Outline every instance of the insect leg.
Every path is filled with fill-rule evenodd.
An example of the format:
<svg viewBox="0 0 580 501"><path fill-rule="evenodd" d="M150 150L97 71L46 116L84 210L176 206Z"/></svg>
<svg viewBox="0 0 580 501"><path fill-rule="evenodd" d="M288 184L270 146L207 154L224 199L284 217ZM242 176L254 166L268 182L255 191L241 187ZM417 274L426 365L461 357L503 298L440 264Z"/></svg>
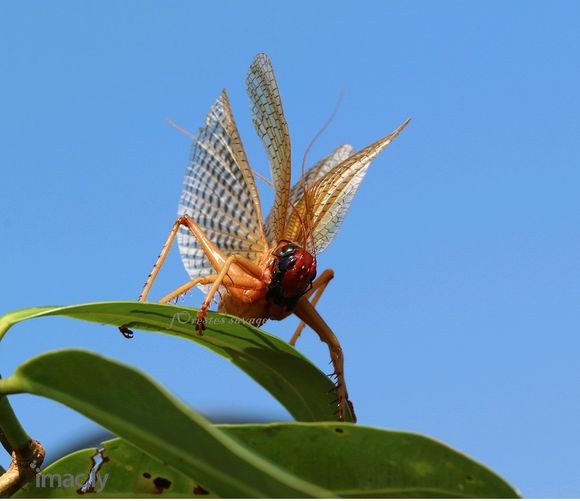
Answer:
<svg viewBox="0 0 580 501"><path fill-rule="evenodd" d="M353 418L356 422L354 411L352 404L348 399L348 394L344 374L344 359L342 349L337 338L330 328L313 306L305 297L301 297L293 311L297 316L314 330L319 336L322 342L328 345L335 373L337 378L336 387L337 395L338 417L339 421L344 421L345 407L348 405Z"/></svg>
<svg viewBox="0 0 580 501"><path fill-rule="evenodd" d="M245 257L237 255L226 257L209 239L202 230L189 215L182 215L176 220L148 279L139 300L145 301L155 279L166 258L180 226L186 226L196 238L211 264L217 273L193 279L160 299L160 303L167 303L195 286L201 284L206 285L213 284L198 312L198 331L203 330L203 324L211 301L222 285L228 288L242 289L238 293L245 291L259 291L265 289L266 285L263 279L264 270L253 262Z"/></svg>
<svg viewBox="0 0 580 501"><path fill-rule="evenodd" d="M312 294L315 294L311 301L312 306L316 306L317 303L328 284L334 277L334 273L332 269L327 269L314 281L312 287L304 296L309 299ZM306 324L301 320L289 342L290 345L294 346L302 332Z"/></svg>
<svg viewBox="0 0 580 501"><path fill-rule="evenodd" d="M152 271L148 277L143 290L138 300L144 302L147 298L154 281L158 275L159 271L165 260L174 241L180 226L184 226L188 228L196 238L213 266L216 269L225 262L226 258L209 239L202 230L189 215L182 215L176 219L165 243L163 246L159 256L153 267Z"/></svg>
<svg viewBox="0 0 580 501"><path fill-rule="evenodd" d="M155 279L157 276L159 271L165 260L181 224L181 218L178 218L174 223L167 239L154 265L152 270L147 279L138 300L142 302L146 301L148 295Z"/></svg>

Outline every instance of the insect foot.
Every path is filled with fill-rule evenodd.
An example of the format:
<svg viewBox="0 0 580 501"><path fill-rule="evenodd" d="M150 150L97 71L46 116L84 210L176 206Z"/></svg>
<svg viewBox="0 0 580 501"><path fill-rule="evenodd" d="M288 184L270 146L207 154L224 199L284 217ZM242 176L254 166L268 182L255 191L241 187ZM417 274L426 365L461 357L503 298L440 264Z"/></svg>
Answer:
<svg viewBox="0 0 580 501"><path fill-rule="evenodd" d="M347 398L346 402L349 408L353 418L353 422L357 422L356 414L352 402Z"/></svg>
<svg viewBox="0 0 580 501"><path fill-rule="evenodd" d="M123 325L118 328L122 335L127 339L132 339L134 336L133 331L126 326L124 325Z"/></svg>
<svg viewBox="0 0 580 501"><path fill-rule="evenodd" d="M338 415L338 421L344 422L345 418L344 412L345 404L347 405L353 418L353 422L357 422L356 416L352 402L346 397L344 400L342 396L341 395L330 404L336 404L337 406L335 413Z"/></svg>
<svg viewBox="0 0 580 501"><path fill-rule="evenodd" d="M203 336L203 332L206 328L206 321L205 319L207 315L206 311L202 309L200 309L197 314L197 320L196 324L197 330L198 335Z"/></svg>

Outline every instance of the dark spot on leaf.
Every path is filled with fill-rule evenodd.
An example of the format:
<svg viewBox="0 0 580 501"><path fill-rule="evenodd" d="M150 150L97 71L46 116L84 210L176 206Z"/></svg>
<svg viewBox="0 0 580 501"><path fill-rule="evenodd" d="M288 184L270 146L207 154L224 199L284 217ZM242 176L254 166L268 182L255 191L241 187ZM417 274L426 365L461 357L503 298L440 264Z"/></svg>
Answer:
<svg viewBox="0 0 580 501"><path fill-rule="evenodd" d="M170 488L172 482L165 478L161 477L156 477L153 481L153 482L155 486L159 491L160 494L163 490Z"/></svg>
<svg viewBox="0 0 580 501"><path fill-rule="evenodd" d="M210 493L200 485L195 485L193 489L193 493L197 495L207 495Z"/></svg>
<svg viewBox="0 0 580 501"><path fill-rule="evenodd" d="M144 472L143 475L143 477L149 479L151 478L151 474L147 472Z"/></svg>
<svg viewBox="0 0 580 501"><path fill-rule="evenodd" d="M466 475L465 480L469 481L473 481L474 480L472 476L470 475Z"/></svg>
<svg viewBox="0 0 580 501"><path fill-rule="evenodd" d="M335 428L335 432L338 433L343 433L344 431L343 429L339 428Z"/></svg>

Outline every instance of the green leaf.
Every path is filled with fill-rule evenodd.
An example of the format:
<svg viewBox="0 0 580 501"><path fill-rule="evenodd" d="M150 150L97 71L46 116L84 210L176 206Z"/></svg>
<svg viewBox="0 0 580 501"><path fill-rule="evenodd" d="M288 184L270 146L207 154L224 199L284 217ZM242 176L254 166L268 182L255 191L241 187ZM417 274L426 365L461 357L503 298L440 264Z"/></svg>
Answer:
<svg viewBox="0 0 580 501"><path fill-rule="evenodd" d="M483 466L454 450L431 439L410 433L396 432L346 424L322 423L312 424L284 423L286 424L217 426L221 431L299 477L318 483L340 497L391 498L423 497L428 498L442 497L511 498L519 497L517 492L502 479ZM104 455L110 459L101 469L101 475L110 474L102 495L119 497L131 495L145 495L153 491L152 479L159 477L170 480L170 488L159 493L174 497L198 495L212 496L195 481L174 473L166 466L148 457L120 438L104 443ZM74 453L43 470L43 474L87 472L90 467L94 449ZM32 484L19 495L30 497L76 497L74 489L54 489L40 488Z"/></svg>
<svg viewBox="0 0 580 501"><path fill-rule="evenodd" d="M196 333L195 324L197 310L180 306L133 302L101 302L62 307L40 307L15 311L0 317L0 339L13 324L32 318L58 315L117 326L125 325L131 328L165 333L181 337L200 344L231 361L268 391L299 421L336 421L334 384L314 365L287 343L248 324L233 316L209 312L205 333L202 337ZM345 409L345 420L352 421L349 409ZM121 335L115 331L112 335Z"/></svg>
<svg viewBox="0 0 580 501"><path fill-rule="evenodd" d="M26 392L50 398L78 411L114 433L124 438L150 455L168 464L187 477L198 480L204 487L222 497L328 497L329 492L290 474L248 450L177 400L148 377L129 367L97 355L78 350L62 350L41 355L19 366L13 375L0 381L0 394Z"/></svg>
<svg viewBox="0 0 580 501"><path fill-rule="evenodd" d="M518 493L500 477L490 470L459 452L433 439L412 433L391 431L345 423L282 423L263 425L222 425L220 429L298 477L314 482L330 490L338 497L391 498L443 497L514 498L519 497Z"/></svg>
<svg viewBox="0 0 580 501"><path fill-rule="evenodd" d="M203 486L165 464L144 453L123 439L113 439L103 443L102 458L106 459L97 470L93 470L92 476L95 492L101 497L116 497L116 498L157 496L169 498L183 497L190 498L198 497L207 498L217 497ZM67 455L46 468L36 477L35 481L28 484L12 497L21 498L79 498L78 490L89 478L89 474L94 467L93 458L98 451L94 449L84 449Z"/></svg>

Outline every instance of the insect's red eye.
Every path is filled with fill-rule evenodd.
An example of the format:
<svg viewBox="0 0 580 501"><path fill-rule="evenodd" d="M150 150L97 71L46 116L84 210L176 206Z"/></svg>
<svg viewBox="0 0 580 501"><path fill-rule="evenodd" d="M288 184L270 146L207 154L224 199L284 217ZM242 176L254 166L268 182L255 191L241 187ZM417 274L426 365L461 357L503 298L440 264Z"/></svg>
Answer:
<svg viewBox="0 0 580 501"><path fill-rule="evenodd" d="M316 275L316 262L314 257L307 251L292 243L289 243L276 250L273 254L277 258L273 265L272 271L273 275L272 281L269 287L269 297L277 304L285 306L290 309L294 307L299 298L309 290L312 285L312 281Z"/></svg>
<svg viewBox="0 0 580 501"><path fill-rule="evenodd" d="M289 297L299 296L305 293L311 285L312 281L316 274L316 262L312 255L305 250L299 248L292 254L280 259L279 264L279 268L282 273L281 277L282 292L284 296Z"/></svg>

